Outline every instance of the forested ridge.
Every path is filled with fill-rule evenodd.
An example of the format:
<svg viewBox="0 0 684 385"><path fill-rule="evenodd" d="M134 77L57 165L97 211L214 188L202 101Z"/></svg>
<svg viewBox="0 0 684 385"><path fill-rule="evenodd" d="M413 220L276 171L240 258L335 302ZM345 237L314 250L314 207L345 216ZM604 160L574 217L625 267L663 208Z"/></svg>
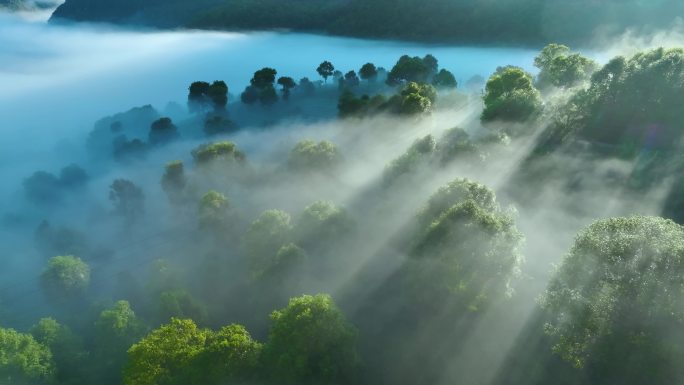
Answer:
<svg viewBox="0 0 684 385"><path fill-rule="evenodd" d="M457 43L497 45L540 46L550 41L579 45L602 43L604 39L619 36L630 30L643 33L669 29L684 12L684 4L675 0L641 1L637 0L577 1L547 0L426 0L348 0L297 0L285 2L276 0L200 0L193 1L125 0L114 2L102 0L68 0L54 12L53 20L63 19L145 25L166 28L188 28L234 30L258 30L287 29L300 32L310 32L359 37Z"/></svg>
<svg viewBox="0 0 684 385"><path fill-rule="evenodd" d="M139 385L286 384L550 384L666 384L681 383L684 339L684 204L680 154L684 130L684 49L659 47L601 64L561 44L549 44L535 58L538 75L504 63L487 80L474 78L462 85L456 81L457 68L443 68L435 55L401 56L390 69L362 62L355 68L339 68L324 58L310 67L319 77L295 79L270 67L256 69L247 87L236 90L220 79L198 79L187 86L187 99L164 110L144 105L98 120L82 143L89 152L88 164L49 164L22 179L17 209L3 214L1 228L17 237L6 252L22 256L23 268L6 272L0 292L0 384L52 385L111 384ZM527 256L547 256L529 263Z"/></svg>

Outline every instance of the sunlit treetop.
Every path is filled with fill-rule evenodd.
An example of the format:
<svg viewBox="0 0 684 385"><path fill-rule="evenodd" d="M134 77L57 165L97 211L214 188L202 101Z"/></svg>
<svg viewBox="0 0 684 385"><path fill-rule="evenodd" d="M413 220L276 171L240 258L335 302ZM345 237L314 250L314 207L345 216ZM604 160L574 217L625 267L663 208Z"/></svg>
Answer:
<svg viewBox="0 0 684 385"><path fill-rule="evenodd" d="M554 338L553 351L577 367L587 367L608 376L601 379L616 383L665 383L684 358L684 335L680 332L684 326L684 227L664 218L633 216L634 217L599 220L580 232L568 254L563 259L540 302L550 318L545 330ZM628 365L615 365L615 359Z"/></svg>
<svg viewBox="0 0 684 385"><path fill-rule="evenodd" d="M31 335L19 333L12 329L4 329L0 328L0 383L9 385L20 384L45 385L50 384L55 370L50 350L44 345L37 342Z"/></svg>
<svg viewBox="0 0 684 385"><path fill-rule="evenodd" d="M324 140L317 143L312 140L302 140L296 144L290 153L288 160L288 165L295 170L305 170L328 171L341 163L342 157L337 147L330 141Z"/></svg>
<svg viewBox="0 0 684 385"><path fill-rule="evenodd" d="M51 259L48 263L47 267L41 276L41 280L43 285L48 292L57 292L66 295L78 294L84 291L90 283L90 269L88 265L77 257L71 256L58 256Z"/></svg>
<svg viewBox="0 0 684 385"><path fill-rule="evenodd" d="M420 211L418 215L419 222L426 224L438 217L453 205L464 201L471 200L484 209L490 211L494 211L499 209L496 199L495 193L488 187L482 184L466 179L456 179L440 189L430 197L429 201Z"/></svg>
<svg viewBox="0 0 684 385"><path fill-rule="evenodd" d="M550 44L544 48L536 58L534 63L536 67L540 69L537 81L539 87L546 87L551 86L567 88L577 85L582 82L588 80L596 70L598 66L594 61L579 54L571 52L567 46L556 44Z"/></svg>
<svg viewBox="0 0 684 385"><path fill-rule="evenodd" d="M192 155L197 165L203 165L208 164L214 161L228 161L241 163L245 161L245 155L237 147L235 143L227 141L223 141L202 145L192 151Z"/></svg>
<svg viewBox="0 0 684 385"><path fill-rule="evenodd" d="M641 52L628 59L617 56L592 75L589 88L578 92L558 116L556 129L560 135L571 137L578 133L581 138L630 149L636 155L645 145L649 148L670 148L679 142L683 131L684 111L680 106L684 90L684 49L657 49Z"/></svg>
<svg viewBox="0 0 684 385"><path fill-rule="evenodd" d="M534 87L532 75L520 68L507 66L500 69L490 77L486 84L485 91L483 98L485 107L480 118L484 122L496 121L513 122L525 122L535 118L541 113L542 105L541 97L539 91Z"/></svg>
<svg viewBox="0 0 684 385"><path fill-rule="evenodd" d="M177 385L196 384L211 385L247 382L251 380L257 363L261 345L253 340L244 327L237 325L228 326L216 331L201 329L191 320L181 320L173 318L169 323L156 329L128 350L128 363L124 372L124 385L156 385L160 384Z"/></svg>

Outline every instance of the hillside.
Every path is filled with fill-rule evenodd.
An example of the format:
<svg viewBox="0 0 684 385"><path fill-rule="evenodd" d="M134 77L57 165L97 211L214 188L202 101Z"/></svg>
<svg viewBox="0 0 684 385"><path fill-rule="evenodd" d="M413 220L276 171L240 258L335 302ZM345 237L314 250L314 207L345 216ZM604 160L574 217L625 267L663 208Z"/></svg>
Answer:
<svg viewBox="0 0 684 385"><path fill-rule="evenodd" d="M596 41L598 36L607 37L618 35L629 29L645 32L668 27L680 16L684 14L684 4L673 0L659 0L647 2L635 0L611 0L605 1L581 0L570 2L558 0L457 0L399 0L294 0L286 3L276 0L199 0L190 2L178 0L124 0L113 2L102 0L67 0L53 15L54 20L62 19L133 24L165 28L186 28L236 30L288 29L303 32L313 32L347 36L439 42L520 45L541 45L551 41L581 45Z"/></svg>

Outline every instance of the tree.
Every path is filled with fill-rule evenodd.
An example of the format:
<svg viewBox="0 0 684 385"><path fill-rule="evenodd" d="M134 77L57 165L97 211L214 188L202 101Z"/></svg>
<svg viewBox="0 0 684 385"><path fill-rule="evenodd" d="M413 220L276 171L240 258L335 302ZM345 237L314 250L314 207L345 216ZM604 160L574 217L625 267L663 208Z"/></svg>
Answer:
<svg viewBox="0 0 684 385"><path fill-rule="evenodd" d="M183 161L177 160L166 164L164 173L161 180L162 188L167 195L167 196L172 203L177 203L181 200L183 191L187 183L187 179L185 175Z"/></svg>
<svg viewBox="0 0 684 385"><path fill-rule="evenodd" d="M667 384L684 374L680 364L684 356L682 328L684 324L684 250L681 246L684 241L684 229L678 224L662 218L634 216L627 218L615 218L596 221L578 235L570 251L563 259L540 302L549 317L546 332L554 339L553 352L578 368L584 368L592 383L653 384Z"/></svg>
<svg viewBox="0 0 684 385"><path fill-rule="evenodd" d="M208 89L207 92L207 96L211 101L215 110L220 112L225 111L226 106L228 101L228 87L224 81L214 81Z"/></svg>
<svg viewBox="0 0 684 385"><path fill-rule="evenodd" d="M267 106L272 105L277 102L278 98L277 93L272 84L268 86L263 88L259 95L259 100L262 105Z"/></svg>
<svg viewBox="0 0 684 385"><path fill-rule="evenodd" d="M255 72L253 77L250 81L250 86L247 87L241 96L243 103L252 104L259 100L262 105L271 105L277 101L277 94L275 90L274 85L276 79L277 71L271 68L266 67Z"/></svg>
<svg viewBox="0 0 684 385"><path fill-rule="evenodd" d="M297 220L295 230L294 228L296 242L311 253L322 254L331 249L353 231L354 227L354 223L345 210L331 202L325 201L317 201L306 207Z"/></svg>
<svg viewBox="0 0 684 385"><path fill-rule="evenodd" d="M432 72L434 63L429 60L427 62L419 57L411 57L407 55L403 55L397 62L389 73L386 81L388 85L395 86L410 82L424 83L427 82Z"/></svg>
<svg viewBox="0 0 684 385"><path fill-rule="evenodd" d="M79 188L83 186L87 183L89 178L85 170L75 164L70 165L65 167L60 171L59 183L62 187L66 188L71 189Z"/></svg>
<svg viewBox="0 0 684 385"><path fill-rule="evenodd" d="M204 306L185 290L173 290L160 293L156 317L159 322L167 322L173 318L183 318L192 319L198 322L202 323L206 322L207 316L207 312Z"/></svg>
<svg viewBox="0 0 684 385"><path fill-rule="evenodd" d="M54 370L51 351L45 346L39 343L29 334L23 334L11 329L4 329L0 328L0 385L30 384L34 385L49 384L53 376Z"/></svg>
<svg viewBox="0 0 684 385"><path fill-rule="evenodd" d="M260 92L259 91L256 87L252 86L248 86L245 90L241 95L241 101L245 104L251 105L257 102L259 99Z"/></svg>
<svg viewBox="0 0 684 385"><path fill-rule="evenodd" d="M578 91L554 118L554 123L550 128L550 136L559 142L576 138L608 144L620 149L624 154L636 156L647 142L650 149L673 149L682 137L684 117L684 111L680 107L680 99L684 92L684 71L680 63L684 60L684 49L659 49L639 53L628 59L624 57L616 57L592 75L589 87L585 90Z"/></svg>
<svg viewBox="0 0 684 385"><path fill-rule="evenodd" d="M439 88L449 89L453 89L457 88L457 82L453 74L449 71L445 69L441 69L433 78L432 84L436 87Z"/></svg>
<svg viewBox="0 0 684 385"><path fill-rule="evenodd" d="M428 135L423 138L416 140L403 155L389 163L383 173L383 182L388 186L403 176L416 172L419 167L426 166L436 151L437 143L432 135Z"/></svg>
<svg viewBox="0 0 684 385"><path fill-rule="evenodd" d="M433 103L436 101L437 93L433 86L426 84L419 84L415 82L410 82L404 86L396 97L390 100L390 103L396 104L392 107L396 113L404 114L408 115L427 114L431 112Z"/></svg>
<svg viewBox="0 0 684 385"><path fill-rule="evenodd" d="M347 72L344 76L344 78L340 80L342 86L351 87L357 87L360 83L359 77L358 76L354 70Z"/></svg>
<svg viewBox="0 0 684 385"><path fill-rule="evenodd" d="M367 63L363 65L359 71L359 74L360 78L369 82L373 82L377 79L378 73L377 69L375 65L371 63Z"/></svg>
<svg viewBox="0 0 684 385"><path fill-rule="evenodd" d="M543 49L535 59L534 65L541 70L537 79L537 83L541 88L551 86L567 88L589 79L592 74L596 71L597 67L595 62L578 54L572 54L570 50L567 46L556 44L550 44Z"/></svg>
<svg viewBox="0 0 684 385"><path fill-rule="evenodd" d="M195 161L198 166L207 165L216 162L243 163L245 160L245 155L237 147L234 142L225 141L201 145L192 151L192 155Z"/></svg>
<svg viewBox="0 0 684 385"><path fill-rule="evenodd" d="M120 384L122 370L126 362L127 351L143 334L143 325L138 319L127 301L118 301L112 308L102 311L95 323L95 347L94 351L98 368L98 383Z"/></svg>
<svg viewBox="0 0 684 385"><path fill-rule="evenodd" d="M438 61L433 55L429 54L427 54L422 60L426 68L428 69L430 76L434 76L437 72L439 68Z"/></svg>
<svg viewBox="0 0 684 385"><path fill-rule="evenodd" d="M283 97L285 100L289 99L290 93L292 88L296 87L296 84L294 80L290 77L280 77L278 80L278 84L282 86Z"/></svg>
<svg viewBox="0 0 684 385"><path fill-rule="evenodd" d="M193 371L191 365L198 358L205 348L209 332L198 328L192 320L180 320L174 318L169 323L153 331L139 342L133 345L128 351L128 358L127 365L124 371L124 385L149 385L166 384L170 385L193 384L199 384L198 379L192 379Z"/></svg>
<svg viewBox="0 0 684 385"><path fill-rule="evenodd" d="M500 70L496 73L488 80L483 98L485 106L481 116L483 122L497 121L522 122L530 120L539 115L542 108L542 102L539 92L533 85L532 76L520 68L512 67L507 67Z"/></svg>
<svg viewBox="0 0 684 385"><path fill-rule="evenodd" d="M211 190L202 197L199 204L199 222L200 228L211 230L217 233L219 233L227 228L228 223L227 218L230 205L229 200L222 194L216 191Z"/></svg>
<svg viewBox="0 0 684 385"><path fill-rule="evenodd" d="M322 77L323 77L325 82L327 83L327 81L328 77L332 76L335 70L335 68L332 63L328 61L325 61L321 63L317 69L317 73Z"/></svg>
<svg viewBox="0 0 684 385"><path fill-rule="evenodd" d="M407 266L407 284L416 303L431 304L435 307L443 306L444 301L449 301L455 308L472 312L481 310L497 299L507 297L511 292L511 281L519 274L522 258L519 250L523 237L516 227L511 213L501 210L496 202L493 192L486 187L464 179L457 179L433 195L418 216L415 239L410 251L411 257Z"/></svg>
<svg viewBox="0 0 684 385"><path fill-rule="evenodd" d="M75 335L67 326L62 325L52 318L44 318L31 328L30 332L34 339L40 344L48 348L52 355L54 364L54 378L58 384L71 384L86 383L88 379L86 369L83 364L87 357L87 353L80 338Z"/></svg>
<svg viewBox="0 0 684 385"><path fill-rule="evenodd" d="M125 135L119 135L112 140L113 154L114 159L121 162L140 160L144 159L147 155L148 147L144 142L139 139L133 139L129 140Z"/></svg>
<svg viewBox="0 0 684 385"><path fill-rule="evenodd" d="M371 99L367 94L359 98L355 96L350 90L344 90L340 96L338 103L338 115L340 118L355 117L362 117L372 112L373 107L377 107L384 103L384 98L380 94L379 97L383 99L376 104L371 103Z"/></svg>
<svg viewBox="0 0 684 385"><path fill-rule="evenodd" d="M259 89L262 89L266 87L271 86L275 83L277 72L275 69L266 67L255 72L253 77L250 81L251 85Z"/></svg>
<svg viewBox="0 0 684 385"><path fill-rule="evenodd" d="M72 256L58 256L50 259L46 268L41 275L41 283L44 293L52 300L60 305L71 304L84 295L86 290L90 284L90 269L88 265L79 258Z"/></svg>
<svg viewBox="0 0 684 385"><path fill-rule="evenodd" d="M248 259L248 265L251 279L257 278L270 268L276 259L276 255L282 246L289 242L292 236L292 229L291 218L289 214L280 210L269 210L262 213L250 226L245 235L244 243Z"/></svg>
<svg viewBox="0 0 684 385"><path fill-rule="evenodd" d="M293 169L303 171L329 171L341 163L342 158L336 146L331 141L322 141L318 143L311 140L302 140L296 144L290 153L288 160L288 165Z"/></svg>
<svg viewBox="0 0 684 385"><path fill-rule="evenodd" d="M298 89L306 95L311 95L316 92L315 91L315 85L308 77L304 77L299 81L299 85Z"/></svg>
<svg viewBox="0 0 684 385"><path fill-rule="evenodd" d="M218 385L228 383L243 383L253 380L258 363L258 359L262 346L253 340L245 328L239 325L227 326L216 332L206 329L199 329L192 320L180 320L174 318L169 323L153 331L139 342L131 347L128 352L128 363L124 372L124 385Z"/></svg>
<svg viewBox="0 0 684 385"><path fill-rule="evenodd" d="M144 214L144 209L145 197L142 189L129 180L123 179L115 179L110 188L109 198L114 206L114 213L123 217L127 222L131 223L135 221Z"/></svg>
<svg viewBox="0 0 684 385"><path fill-rule="evenodd" d="M215 81L211 84L201 81L192 83L189 88L188 101L188 105L190 112L203 112L210 104L216 111L220 112L224 111L228 100L228 87L224 81Z"/></svg>
<svg viewBox="0 0 684 385"><path fill-rule="evenodd" d="M357 342L357 332L345 319L344 315L335 305L330 297L326 295L315 296L304 296L291 299L287 307L278 311L274 311L271 316L272 324L269 334L269 339L264 352L270 375L275 382L292 385L316 385L350 384L356 381L359 359L356 346Z"/></svg>
<svg viewBox="0 0 684 385"><path fill-rule="evenodd" d="M420 95L421 94L413 93L405 96L402 101L400 109L401 113L409 115L413 115L427 113L431 112L432 107L431 103L429 99Z"/></svg>
<svg viewBox="0 0 684 385"><path fill-rule="evenodd" d="M53 204L57 202L61 199L60 183L58 178L54 175L50 173L42 171L37 171L30 177L24 180L23 185L26 198L30 201L37 204Z"/></svg>
<svg viewBox="0 0 684 385"><path fill-rule="evenodd" d="M207 105L209 101L208 95L210 87L211 87L209 83L201 81L191 83L189 88L188 101L188 107L191 112L203 112Z"/></svg>
<svg viewBox="0 0 684 385"><path fill-rule="evenodd" d="M178 127L173 123L171 119L167 117L163 117L153 122L150 129L148 140L151 145L159 145L166 144L170 142L179 138Z"/></svg>
<svg viewBox="0 0 684 385"><path fill-rule="evenodd" d="M254 383L256 378L260 377L257 371L262 349L260 342L254 341L246 329L241 325L233 324L222 328L216 332L209 334L205 348L198 358L199 363L195 367L204 371L199 377L206 377L206 385L220 385L228 383Z"/></svg>
<svg viewBox="0 0 684 385"><path fill-rule="evenodd" d="M206 118L204 125L204 132L206 136L210 136L221 135L229 133L236 129L236 124L232 121L224 116L220 115L215 115Z"/></svg>

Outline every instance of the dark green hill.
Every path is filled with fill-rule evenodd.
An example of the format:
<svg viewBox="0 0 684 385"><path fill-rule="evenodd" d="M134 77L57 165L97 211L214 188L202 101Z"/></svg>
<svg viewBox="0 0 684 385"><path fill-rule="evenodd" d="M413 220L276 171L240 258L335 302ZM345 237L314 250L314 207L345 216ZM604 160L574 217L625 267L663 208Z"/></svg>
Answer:
<svg viewBox="0 0 684 385"><path fill-rule="evenodd" d="M54 12L54 18L89 21L137 24L165 28L187 28L237 30L290 29L295 31L328 33L336 35L441 42L523 45L539 45L552 41L580 45L596 41L596 36L616 36L630 29L640 32L667 28L684 13L684 3L676 0L607 0L601 1L587 0L376 0L161 0L68 0Z"/></svg>

